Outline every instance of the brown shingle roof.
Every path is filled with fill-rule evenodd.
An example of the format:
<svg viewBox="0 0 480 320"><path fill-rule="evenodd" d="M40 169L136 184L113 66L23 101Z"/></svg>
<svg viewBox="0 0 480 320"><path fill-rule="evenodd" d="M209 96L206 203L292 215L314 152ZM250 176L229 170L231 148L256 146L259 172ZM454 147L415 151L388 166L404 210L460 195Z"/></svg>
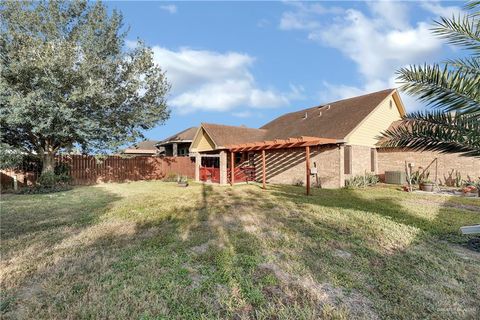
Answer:
<svg viewBox="0 0 480 320"><path fill-rule="evenodd" d="M129 149L133 149L150 150L156 150L156 149L155 145L159 142L158 141L152 140L144 140L146 141L141 141L129 147Z"/></svg>
<svg viewBox="0 0 480 320"><path fill-rule="evenodd" d="M342 100L286 114L279 117L260 128L267 130L266 139L270 140L275 139L284 139L292 137L309 136L327 138L343 139L371 112L388 96L394 92L394 89L389 89L343 100Z"/></svg>
<svg viewBox="0 0 480 320"><path fill-rule="evenodd" d="M158 141L152 140L144 140L146 141L141 141L127 148L123 151L123 153L128 154L155 154L157 150L158 149L154 146L158 143Z"/></svg>
<svg viewBox="0 0 480 320"><path fill-rule="evenodd" d="M393 93L396 89L389 89L343 100L342 100L286 114L279 117L268 123L259 129L235 126L229 126L216 124L202 123L202 126L218 147L224 147L230 145L264 141L278 139L297 138L303 136L343 140L386 98Z"/></svg>
<svg viewBox="0 0 480 320"><path fill-rule="evenodd" d="M198 128L196 127L191 127L187 129L186 129L171 136L159 142L158 145L162 145L173 141L180 141L191 142L193 139L195 135Z"/></svg>
<svg viewBox="0 0 480 320"><path fill-rule="evenodd" d="M266 130L261 129L249 128L241 126L232 126L213 124L206 123L202 123L202 126L206 131L210 137L218 147L222 147L233 144L242 143L261 141L265 139Z"/></svg>

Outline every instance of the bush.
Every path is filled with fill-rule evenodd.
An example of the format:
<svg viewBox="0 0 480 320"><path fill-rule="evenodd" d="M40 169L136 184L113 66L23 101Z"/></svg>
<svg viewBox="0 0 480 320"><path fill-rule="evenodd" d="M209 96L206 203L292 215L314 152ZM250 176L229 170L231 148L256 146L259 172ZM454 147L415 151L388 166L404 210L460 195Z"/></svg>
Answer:
<svg viewBox="0 0 480 320"><path fill-rule="evenodd" d="M54 171L55 175L60 176L69 176L68 172L69 174L70 167L68 164L64 163L59 163L55 166Z"/></svg>
<svg viewBox="0 0 480 320"><path fill-rule="evenodd" d="M66 173L58 174L54 173L56 172L46 172L48 173L44 173L37 179L37 184L45 188L53 187L59 185L67 184L71 181L71 177L67 174Z"/></svg>
<svg viewBox="0 0 480 320"><path fill-rule="evenodd" d="M363 175L358 175L346 180L345 185L347 188L364 187L376 185L379 181L378 177L374 174L370 173L366 173Z"/></svg>
<svg viewBox="0 0 480 320"><path fill-rule="evenodd" d="M167 182L177 182L179 177L178 176L178 175L174 173L170 173L162 179L162 181Z"/></svg>
<svg viewBox="0 0 480 320"><path fill-rule="evenodd" d="M36 194L56 192L63 191L71 189L69 182L71 181L71 177L68 174L64 173L59 174L55 174L55 172L48 172L43 174L38 178L35 186L22 189L20 193L29 194Z"/></svg>
<svg viewBox="0 0 480 320"><path fill-rule="evenodd" d="M57 185L50 187L44 187L40 185L36 185L32 187L23 188L17 193L24 194L43 194L59 192L66 191L72 189L71 185L65 184L57 184Z"/></svg>

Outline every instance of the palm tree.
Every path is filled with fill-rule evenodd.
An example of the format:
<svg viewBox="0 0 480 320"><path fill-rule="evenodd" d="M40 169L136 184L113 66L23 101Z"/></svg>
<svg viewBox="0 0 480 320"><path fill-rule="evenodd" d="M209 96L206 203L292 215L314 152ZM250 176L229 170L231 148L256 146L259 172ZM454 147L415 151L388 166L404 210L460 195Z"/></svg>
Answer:
<svg viewBox="0 0 480 320"><path fill-rule="evenodd" d="M442 38L446 39L448 43L461 47L469 53L469 57L450 60L440 64L418 66L414 65L399 70L397 79L402 83L401 90L416 97L435 110L411 113L406 116L401 124L382 133L381 146L386 147L393 147L408 148L419 151L438 151L444 153L460 153L465 156L480 157L480 10L480 0L468 3L466 7L467 12L462 16L441 19L435 22L433 33Z"/></svg>

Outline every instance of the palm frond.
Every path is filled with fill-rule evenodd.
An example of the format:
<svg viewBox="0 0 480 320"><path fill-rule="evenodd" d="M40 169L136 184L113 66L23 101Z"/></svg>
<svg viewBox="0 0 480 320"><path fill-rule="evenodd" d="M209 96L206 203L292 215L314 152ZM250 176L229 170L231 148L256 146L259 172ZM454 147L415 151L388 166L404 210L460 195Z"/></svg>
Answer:
<svg viewBox="0 0 480 320"><path fill-rule="evenodd" d="M466 9L469 10L473 10L480 6L480 1L469 1L465 6ZM473 16L478 15L480 14L480 12L478 11L474 11L472 14Z"/></svg>
<svg viewBox="0 0 480 320"><path fill-rule="evenodd" d="M475 76L480 74L480 57L467 57L463 58L449 59L444 62L450 67L455 68L459 70L472 75Z"/></svg>
<svg viewBox="0 0 480 320"><path fill-rule="evenodd" d="M426 64L423 66L410 66L397 71L398 79L402 85L401 89L407 93L418 97L422 101L433 107L442 109L448 111L461 111L465 113L473 113L480 114L480 74L471 74L460 68L455 69L449 68L449 64L442 67L437 64L431 65Z"/></svg>
<svg viewBox="0 0 480 320"><path fill-rule="evenodd" d="M459 153L465 156L476 157L480 157L480 122L476 116L462 114L444 113L437 111L433 112L419 112L407 115L404 120L398 126L385 131L379 138L381 147L390 147L411 149L417 151L437 151L443 153Z"/></svg>
<svg viewBox="0 0 480 320"><path fill-rule="evenodd" d="M471 14L466 14L462 16L448 18L446 17L441 17L439 21L435 21L435 25L432 29L433 33L447 40L451 44L461 46L467 49L472 50L474 55L479 56L480 54L480 21L478 12L474 12ZM474 10L478 7L478 3L472 3L469 8L470 10Z"/></svg>

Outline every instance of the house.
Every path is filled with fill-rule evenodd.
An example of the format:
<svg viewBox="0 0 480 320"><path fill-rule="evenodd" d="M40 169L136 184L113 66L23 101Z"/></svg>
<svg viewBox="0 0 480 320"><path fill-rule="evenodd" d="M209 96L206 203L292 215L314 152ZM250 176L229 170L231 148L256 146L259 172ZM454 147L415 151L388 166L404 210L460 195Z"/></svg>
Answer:
<svg viewBox="0 0 480 320"><path fill-rule="evenodd" d="M405 107L396 89L388 89L377 92L325 104L302 110L285 114L257 129L240 126L227 126L218 124L202 123L196 132L190 147L190 154L196 158L196 180L217 182L221 184L234 183L252 180L268 183L292 184L315 185L327 188L344 187L346 179L367 173L382 174L390 169L403 170L398 164L404 165L405 159L411 156L402 150L387 150L377 148L378 136L405 115ZM477 159L464 158L454 154L443 167L443 176L453 166L461 168L466 166L471 174L480 176L480 167ZM418 158L417 165L421 163L425 168L434 159L444 155L415 152L414 160Z"/></svg>
<svg viewBox="0 0 480 320"><path fill-rule="evenodd" d="M189 149L198 128L196 127L191 127L173 135L161 141L156 144L157 148L162 149L161 155L172 157L181 156L189 156Z"/></svg>
<svg viewBox="0 0 480 320"><path fill-rule="evenodd" d="M152 156L157 155L159 151L156 146L157 142L159 141L151 140L147 140L136 143L123 151L123 154L138 156Z"/></svg>

